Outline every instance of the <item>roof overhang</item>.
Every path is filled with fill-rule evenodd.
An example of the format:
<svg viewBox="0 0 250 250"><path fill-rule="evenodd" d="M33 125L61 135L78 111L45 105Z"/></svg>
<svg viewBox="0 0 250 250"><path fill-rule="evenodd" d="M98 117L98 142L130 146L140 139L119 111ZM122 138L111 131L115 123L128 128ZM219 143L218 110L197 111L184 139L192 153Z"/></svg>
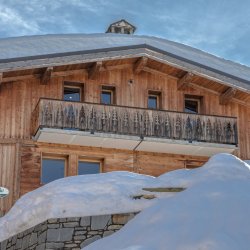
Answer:
<svg viewBox="0 0 250 250"><path fill-rule="evenodd" d="M45 55L4 59L0 59L0 72L6 72L20 70L49 67L52 66L68 65L72 64L111 60L133 58L144 56L165 64L167 64L186 71L191 72L202 77L215 81L227 86L235 88L244 92L250 93L250 81L238 77L204 65L196 62L159 49L146 44L141 44L139 45L125 46L99 49L51 54Z"/></svg>

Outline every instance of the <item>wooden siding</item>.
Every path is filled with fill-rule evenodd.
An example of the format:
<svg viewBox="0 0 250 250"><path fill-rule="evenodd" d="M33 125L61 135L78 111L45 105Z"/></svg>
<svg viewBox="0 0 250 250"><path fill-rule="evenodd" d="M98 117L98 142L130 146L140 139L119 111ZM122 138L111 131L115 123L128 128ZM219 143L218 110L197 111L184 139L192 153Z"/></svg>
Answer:
<svg viewBox="0 0 250 250"><path fill-rule="evenodd" d="M41 164L42 156L64 156L67 162L67 168L66 170L67 176L77 175L77 164L79 158L93 159L102 161L102 172L108 172L117 170L124 171L129 171L157 176L169 171L181 168L185 168L187 163L192 162L192 165L200 166L207 161L207 157L199 157L180 155L155 153L139 152L135 152L126 150L110 149L75 146L70 146L59 144L36 143L34 144L23 144L21 151L21 159L22 163L21 174L21 188L20 193L22 195L40 186Z"/></svg>
<svg viewBox="0 0 250 250"><path fill-rule="evenodd" d="M67 147L67 145L39 144L33 142L31 136L31 122L32 114L40 98L62 99L64 81L81 82L84 86L84 102L100 103L100 93L102 85L116 86L116 105L146 108L148 91L161 91L162 109L182 112L184 107L184 94L202 96L203 100L202 114L238 117L239 152L234 152L243 159L250 159L250 107L236 102L230 102L224 106L219 104L219 95L206 89L211 82L206 82L200 77L195 80L197 84L201 83L202 88L196 88L188 87L183 90L177 90L177 78L142 71L138 74L134 74L132 67L110 70L101 70L94 80L88 80L87 70L78 71L66 76L55 76L50 79L47 85L42 85L39 78L13 82L6 82L1 85L0 96L0 175L1 185L8 187L12 192L10 196L0 203L1 211L7 210L16 199L19 193L19 184L18 175L21 170L21 195L39 186L40 182L41 153L67 154L72 161L72 167L77 156L97 157L103 159L104 164L103 171L125 170L154 175L158 175L170 170L185 167L187 163L199 166L207 159L196 157L179 155L159 154L95 148L79 147ZM181 73L165 66L161 69L181 77ZM225 88L215 84L214 87L223 92ZM68 174L74 175L75 171L73 167ZM7 144L2 143L8 140L12 142ZM19 155L21 159L21 164L18 163ZM113 63L107 66L113 67ZM158 66L154 64L152 68ZM128 83L132 79L132 83Z"/></svg>
<svg viewBox="0 0 250 250"><path fill-rule="evenodd" d="M248 113L250 108L231 101L226 105L219 105L219 96L202 89L196 89L189 87L181 91L177 91L177 80L172 78L165 77L149 73L143 71L139 74L134 74L132 69L119 69L121 70L101 71L95 80L88 80L86 72L69 76L61 77L53 77L47 85L41 85L39 79L27 80L23 81L6 83L1 85L0 100L0 138L8 138L31 139L31 115L40 98L45 98L62 99L63 87L63 82L66 81L80 82L84 84L84 101L98 103L100 102L100 93L101 85L109 85L116 86L116 105L139 107L143 108L147 107L147 94L149 90L161 91L162 95L162 109L176 111L183 111L184 103L184 94L203 96L203 114L214 115L233 116L238 117L240 156L245 159L250 158L250 152L248 149L250 142L250 137L248 121ZM133 84L128 83L129 79L133 79Z"/></svg>
<svg viewBox="0 0 250 250"><path fill-rule="evenodd" d="M0 186L2 186L7 187L10 192L9 196L3 199L0 199L0 216L10 209L10 208L15 201L19 198L19 176L20 164L19 147L19 143L0 143Z"/></svg>

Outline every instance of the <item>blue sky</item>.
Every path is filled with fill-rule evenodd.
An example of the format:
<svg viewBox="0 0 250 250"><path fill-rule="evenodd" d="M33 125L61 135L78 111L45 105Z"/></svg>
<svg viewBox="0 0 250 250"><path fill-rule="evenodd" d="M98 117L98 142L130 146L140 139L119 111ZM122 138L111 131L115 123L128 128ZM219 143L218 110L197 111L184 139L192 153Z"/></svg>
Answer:
<svg viewBox="0 0 250 250"><path fill-rule="evenodd" d="M0 0L0 38L15 36L60 33L101 33L105 31L109 24L122 18L126 19L137 27L136 35L152 35L187 44L224 58L239 62L250 66L250 1L245 0L149 0Z"/></svg>

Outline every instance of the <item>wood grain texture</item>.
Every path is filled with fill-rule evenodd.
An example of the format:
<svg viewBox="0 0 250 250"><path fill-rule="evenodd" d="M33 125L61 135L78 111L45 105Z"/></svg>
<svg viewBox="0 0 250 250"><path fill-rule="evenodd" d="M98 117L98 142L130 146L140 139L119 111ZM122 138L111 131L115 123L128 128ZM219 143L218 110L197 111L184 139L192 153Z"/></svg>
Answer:
<svg viewBox="0 0 250 250"><path fill-rule="evenodd" d="M100 103L100 96L101 86L115 86L116 92L116 105L147 108L147 95L149 90L161 92L162 109L182 112L184 108L184 95L195 95L202 96L203 102L202 112L205 114L237 117L238 125L239 150L234 153L243 159L250 159L250 107L233 101L229 102L225 105L220 105L220 93L225 92L228 87L197 77L192 78L192 82L199 86L189 85L183 90L177 90L177 80L185 73L173 68L148 61L147 65L152 69L165 71L163 74L142 71L138 74L134 74L133 66L136 60L132 60L125 61L126 67L121 66L117 68L115 62L106 63L104 69L100 70L93 80L88 78L88 71L82 65L67 67L67 70L73 70L68 74L57 73L56 67L47 85L40 85L40 78L24 79L14 82L2 83L0 94L0 185L5 185L14 191L9 197L0 203L1 211L7 211L19 195L19 183L20 185L20 193L23 194L40 186L41 155L45 153L66 154L70 160L68 175L75 175L77 166L77 160L79 156L102 159L103 163L103 171L123 170L155 175L159 175L167 171L185 167L188 162L192 165L201 165L207 159L196 157L179 155L159 154L105 149L85 147L76 147L64 145L45 144L33 143L31 135L31 120L32 114L40 98L62 99L64 81L84 83L84 102ZM235 97L239 96L243 100L249 100L249 95L237 91ZM34 74L42 74L34 70ZM117 66L122 64L117 60ZM62 65L59 71L63 71ZM11 74L5 76L14 77ZM109 67L106 71L105 67ZM208 86L212 86L209 90Z"/></svg>
<svg viewBox="0 0 250 250"><path fill-rule="evenodd" d="M41 164L42 155L46 156L50 155L51 156L65 157L67 163L66 166L66 176L73 176L77 174L78 163L79 159L88 159L99 160L102 164L102 171L107 172L120 170L121 171L128 171L157 176L166 172L169 171L181 168L185 168L187 162L192 162L192 165L200 166L207 161L208 157L198 157L181 155L157 153L141 152L136 152L125 150L111 149L77 146L72 146L59 144L39 143L32 143L28 144L24 144L21 149L21 157L22 161L21 174L21 183L20 191L22 195L40 186Z"/></svg>
<svg viewBox="0 0 250 250"><path fill-rule="evenodd" d="M19 187L20 183L19 178L20 163L19 150L19 144L11 143L9 144L0 144L0 186L6 187L10 192L10 193L6 198L2 199L0 199L0 214L3 214L8 211L13 204L19 197Z"/></svg>

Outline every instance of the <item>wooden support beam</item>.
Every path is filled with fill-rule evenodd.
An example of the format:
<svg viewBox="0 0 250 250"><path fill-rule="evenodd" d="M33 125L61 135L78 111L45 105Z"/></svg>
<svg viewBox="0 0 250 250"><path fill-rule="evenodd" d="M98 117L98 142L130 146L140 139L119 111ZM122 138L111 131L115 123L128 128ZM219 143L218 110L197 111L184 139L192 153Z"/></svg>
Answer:
<svg viewBox="0 0 250 250"><path fill-rule="evenodd" d="M145 66L143 69L143 71L158 75L159 76L172 78L176 79L175 78L169 75L168 74L158 70L148 67Z"/></svg>
<svg viewBox="0 0 250 250"><path fill-rule="evenodd" d="M1 85L3 81L3 73L0 73L0 88L1 86Z"/></svg>
<svg viewBox="0 0 250 250"><path fill-rule="evenodd" d="M96 62L95 63L89 70L88 73L88 78L92 80L94 80L99 72L100 72L102 66L102 62L100 61Z"/></svg>
<svg viewBox="0 0 250 250"><path fill-rule="evenodd" d="M55 72L55 70L52 74L52 77L59 77L72 75L77 74L82 74L82 73L86 74L89 72L85 69L77 69L75 70L71 70L59 71Z"/></svg>
<svg viewBox="0 0 250 250"><path fill-rule="evenodd" d="M43 85L47 85L52 75L53 69L53 67L50 67L46 68L46 69L41 78L41 84Z"/></svg>
<svg viewBox="0 0 250 250"><path fill-rule="evenodd" d="M209 93L213 94L219 97L221 94L217 91L207 88L206 88L194 83L190 83L189 86L195 89L197 89L203 91L205 91ZM246 101L244 101L234 98L232 98L232 102L234 102L244 106L250 107L250 102Z"/></svg>
<svg viewBox="0 0 250 250"><path fill-rule="evenodd" d="M110 65L106 65L100 69L102 70L100 71L112 70L127 69L132 69L133 64L131 63L126 63L126 64Z"/></svg>
<svg viewBox="0 0 250 250"><path fill-rule="evenodd" d="M134 66L134 72L135 74L139 74L143 69L146 65L148 60L148 58L146 57L143 57L139 58L136 62Z"/></svg>
<svg viewBox="0 0 250 250"><path fill-rule="evenodd" d="M235 95L237 91L235 88L229 87L225 92L221 94L219 98L219 102L221 105L225 105L229 103L231 100L232 102L232 100Z"/></svg>
<svg viewBox="0 0 250 250"><path fill-rule="evenodd" d="M5 77L3 78L2 83L13 82L26 80L39 79L42 77L42 74L34 74L32 75L25 75L21 76Z"/></svg>
<svg viewBox="0 0 250 250"><path fill-rule="evenodd" d="M178 90L182 90L186 88L188 86L192 79L194 75L192 73L188 72L184 75L184 76L177 81L177 88Z"/></svg>

